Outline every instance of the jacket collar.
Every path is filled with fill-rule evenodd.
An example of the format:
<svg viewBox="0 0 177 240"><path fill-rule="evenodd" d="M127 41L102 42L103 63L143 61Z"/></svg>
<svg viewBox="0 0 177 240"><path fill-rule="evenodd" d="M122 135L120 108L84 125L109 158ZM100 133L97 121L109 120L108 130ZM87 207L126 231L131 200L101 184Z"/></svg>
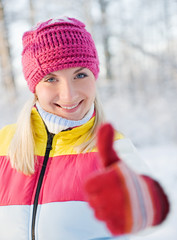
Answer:
<svg viewBox="0 0 177 240"><path fill-rule="evenodd" d="M69 142L74 140L77 141L81 136L84 138L89 130L92 128L95 120L95 116L94 115L91 119L84 124L80 126L76 127L72 129L60 132L54 136L57 138L59 138L65 141ZM45 125L43 121L36 108L35 107L32 109L31 116L31 121L32 127L34 134L35 138L47 140L47 133Z"/></svg>

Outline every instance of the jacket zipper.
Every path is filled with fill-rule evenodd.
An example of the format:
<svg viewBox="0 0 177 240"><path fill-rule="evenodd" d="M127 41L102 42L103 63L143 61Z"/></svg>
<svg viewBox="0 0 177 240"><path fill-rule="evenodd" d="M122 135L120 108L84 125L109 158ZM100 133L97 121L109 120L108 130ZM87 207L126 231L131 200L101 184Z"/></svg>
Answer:
<svg viewBox="0 0 177 240"><path fill-rule="evenodd" d="M38 203L39 196L43 180L45 173L46 168L49 157L50 152L52 148L52 143L54 135L55 134L52 134L48 132L48 138L47 143L46 150L45 154L42 168L40 174L35 195L34 203L33 207L32 222L32 229L31 227L32 233L32 240L35 240L35 226L36 218Z"/></svg>

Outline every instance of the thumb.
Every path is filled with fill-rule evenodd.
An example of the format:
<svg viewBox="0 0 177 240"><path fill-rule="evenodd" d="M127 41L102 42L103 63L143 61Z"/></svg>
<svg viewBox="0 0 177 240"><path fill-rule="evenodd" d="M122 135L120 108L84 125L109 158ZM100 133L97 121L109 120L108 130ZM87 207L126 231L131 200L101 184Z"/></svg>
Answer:
<svg viewBox="0 0 177 240"><path fill-rule="evenodd" d="M120 161L120 159L117 155L114 149L113 148L114 134L114 130L111 124L107 123L106 123L102 125L101 126L98 131L97 136L97 143L98 151L103 163L104 167L107 167L116 162Z"/></svg>

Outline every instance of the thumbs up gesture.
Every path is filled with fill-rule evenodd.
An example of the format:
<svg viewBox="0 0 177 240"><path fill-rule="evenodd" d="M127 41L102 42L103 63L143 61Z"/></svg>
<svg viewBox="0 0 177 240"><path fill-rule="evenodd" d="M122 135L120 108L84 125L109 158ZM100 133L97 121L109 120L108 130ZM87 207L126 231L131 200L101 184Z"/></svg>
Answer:
<svg viewBox="0 0 177 240"><path fill-rule="evenodd" d="M155 181L147 176L139 175L132 171L119 157L113 148L114 134L114 130L110 124L104 124L98 132L98 138L97 143L99 155L103 165L103 169L89 178L86 182L84 186L87 200L94 211L96 218L105 222L108 228L113 235L118 235L131 233L139 231L149 226L160 224L165 219L169 209L169 205L168 200L160 185Z"/></svg>

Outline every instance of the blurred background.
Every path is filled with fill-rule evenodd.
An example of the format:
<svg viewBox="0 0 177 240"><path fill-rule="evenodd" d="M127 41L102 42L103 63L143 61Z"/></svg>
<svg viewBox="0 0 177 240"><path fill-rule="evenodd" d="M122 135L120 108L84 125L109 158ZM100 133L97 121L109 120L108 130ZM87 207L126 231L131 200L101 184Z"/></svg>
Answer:
<svg viewBox="0 0 177 240"><path fill-rule="evenodd" d="M21 40L24 31L29 30L35 23L52 18L56 18L64 16L75 17L84 22L94 38L100 60L100 76L97 82L99 94L102 100L107 120L113 123L115 127L131 139L144 160L150 167L155 176L165 188L171 201L171 212L166 222L155 231L147 236L142 235L131 239L154 240L177 240L177 231L175 226L177 219L177 191L175 191L177 182L177 100L177 0L76 0L49 0L15 0L0 0L0 94L1 98L0 105L0 127L15 122L21 108L31 95L28 90L22 73L21 60L22 45Z"/></svg>

